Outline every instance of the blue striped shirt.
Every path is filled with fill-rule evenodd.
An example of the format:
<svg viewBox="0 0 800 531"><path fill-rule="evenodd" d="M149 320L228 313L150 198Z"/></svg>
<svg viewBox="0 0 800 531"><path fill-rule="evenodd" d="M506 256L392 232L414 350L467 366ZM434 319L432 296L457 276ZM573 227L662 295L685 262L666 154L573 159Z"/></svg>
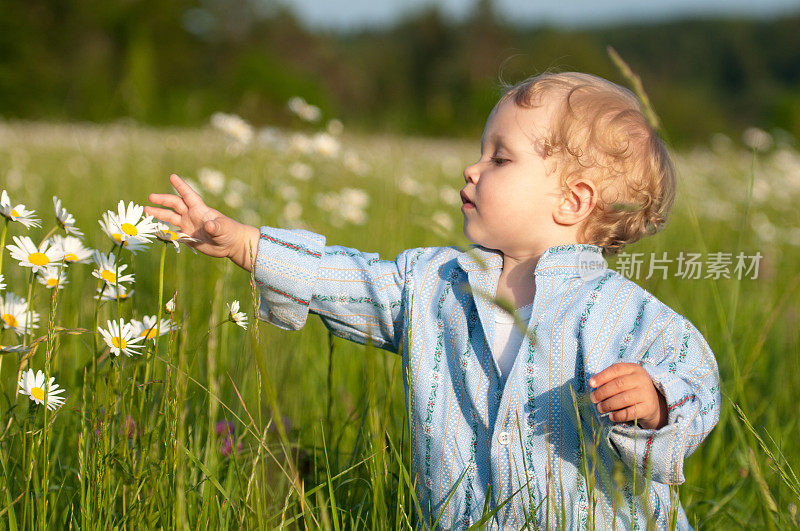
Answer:
<svg viewBox="0 0 800 531"><path fill-rule="evenodd" d="M336 336L402 353L405 391L412 445L411 465L427 527L437 519L444 528L465 528L479 520L486 506L498 509L487 528L520 528L535 518L540 527L645 528L651 523L665 529L674 515L680 528L690 528L684 510L671 496L669 485L683 483L683 460L693 452L719 420L720 392L716 360L701 333L687 320L639 286L606 267L599 246L577 244L550 247L540 258L534 273L535 299L525 338L507 379L501 378L492 350L495 312L504 311L492 301L503 264L502 254L476 246L467 252L452 247L403 250L393 261L341 246L326 246L324 237L310 232L262 227L254 274L261 291L260 317L284 329L301 329L310 313L318 315ZM587 400L589 377L618 362L639 362L665 397L669 412L667 425L656 431L625 423L613 423ZM582 275L578 262L588 257L602 264L594 275ZM585 445L581 445L579 428L583 430ZM646 470L653 481L646 485Z"/></svg>

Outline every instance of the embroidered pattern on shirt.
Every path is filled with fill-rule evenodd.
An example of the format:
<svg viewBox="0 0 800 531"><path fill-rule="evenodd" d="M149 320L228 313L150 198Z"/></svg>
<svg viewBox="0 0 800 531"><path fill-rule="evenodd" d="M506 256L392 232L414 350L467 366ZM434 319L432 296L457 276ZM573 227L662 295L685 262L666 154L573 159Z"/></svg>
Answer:
<svg viewBox="0 0 800 531"><path fill-rule="evenodd" d="M363 253L356 251L345 250L337 249L326 249L325 252L326 255L334 255L350 257L364 257ZM376 257L366 259L366 264L370 266L381 261L381 259Z"/></svg>
<svg viewBox="0 0 800 531"><path fill-rule="evenodd" d="M523 409L526 414L525 425L525 454L526 476L527 486L526 491L532 504L531 511L535 511L537 506L535 485L531 485L535 480L535 460L533 450L535 442L534 438L535 420L535 395L536 391L535 382L536 375L535 358L536 349L535 348L538 323L536 323L531 331L531 335L528 339L528 356L526 362L526 381L527 401Z"/></svg>
<svg viewBox="0 0 800 531"><path fill-rule="evenodd" d="M321 257L321 253L312 250L302 245L298 244L291 243L266 234L261 233L261 238L263 239L282 246L293 250L302 253L319 258Z"/></svg>
<svg viewBox="0 0 800 531"><path fill-rule="evenodd" d="M678 359L679 362L684 362L685 360L688 349L688 345L690 334L691 326L688 321L684 320L683 323L684 332L681 343Z"/></svg>
<svg viewBox="0 0 800 531"><path fill-rule="evenodd" d="M450 292L452 285L448 281L443 288L437 306L437 323L438 329L437 338L434 356L434 365L431 372L431 389L427 406L427 414L424 424L426 443L425 466L424 476L425 484L429 489L432 489L431 469L431 450L433 414L437 396L437 391L439 386L440 372L440 366L443 350L444 320L442 314L442 308L446 299Z"/></svg>
<svg viewBox="0 0 800 531"><path fill-rule="evenodd" d="M577 353L576 351L577 385L576 394L586 392L585 378L585 363L583 349L583 332L592 308L596 301L603 286L613 274L613 272L608 272L600 279L598 283L589 295L589 299L580 317L577 335Z"/></svg>
<svg viewBox="0 0 800 531"><path fill-rule="evenodd" d="M625 351L633 339L636 330L640 324L642 320L646 306L650 302L651 298L645 298L640 307L633 325L629 333L624 335L622 340L620 349L619 354L619 359L623 359Z"/></svg>
<svg viewBox="0 0 800 531"><path fill-rule="evenodd" d="M257 280L256 283L260 286L269 290L273 292L296 302L303 305L307 306L309 305L309 301L297 297L278 289L263 282Z"/></svg>
<svg viewBox="0 0 800 531"><path fill-rule="evenodd" d="M383 304L376 301L370 297L353 297L346 294L337 295L324 295L314 294L311 299L323 302L337 302L343 304L349 304L358 303L369 304L381 310L387 310L399 307L403 304L401 300L392 301L390 304Z"/></svg>

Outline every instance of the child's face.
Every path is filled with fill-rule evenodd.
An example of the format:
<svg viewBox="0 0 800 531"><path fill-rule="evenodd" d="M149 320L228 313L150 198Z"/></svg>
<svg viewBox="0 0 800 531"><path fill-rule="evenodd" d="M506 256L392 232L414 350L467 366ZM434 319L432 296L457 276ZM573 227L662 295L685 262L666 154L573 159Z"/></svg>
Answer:
<svg viewBox="0 0 800 531"><path fill-rule="evenodd" d="M558 226L553 220L553 212L563 199L557 174L552 171L554 162L544 160L539 139L544 137L549 121L550 106L546 104L528 109L517 106L512 100L498 103L490 115L483 134L480 160L464 169L466 184L461 191L465 236L472 241L487 248L499 250L510 256L539 253L556 243Z"/></svg>

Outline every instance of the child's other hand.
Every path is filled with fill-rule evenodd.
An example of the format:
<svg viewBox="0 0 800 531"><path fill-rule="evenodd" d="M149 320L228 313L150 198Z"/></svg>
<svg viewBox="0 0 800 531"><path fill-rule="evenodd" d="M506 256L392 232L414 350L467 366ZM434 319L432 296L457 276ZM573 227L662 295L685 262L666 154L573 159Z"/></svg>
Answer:
<svg viewBox="0 0 800 531"><path fill-rule="evenodd" d="M260 233L259 229L239 223L205 204L201 196L179 177L174 174L170 176L170 182L180 195L166 194L149 194L150 202L169 208L146 207L145 212L160 220L177 226L183 232L198 240L190 245L201 252L213 257L228 257L246 270L250 271L250 248L254 254L257 249Z"/></svg>
<svg viewBox="0 0 800 531"><path fill-rule="evenodd" d="M591 401L597 404L598 412L602 414L609 412L611 420L615 422L628 422L638 418L637 422L639 426L648 429L658 429L666 425L668 417L666 401L662 394L656 389L652 380L647 372L639 365L635 363L617 363L600 372L589 380L589 385L596 389L590 395Z"/></svg>

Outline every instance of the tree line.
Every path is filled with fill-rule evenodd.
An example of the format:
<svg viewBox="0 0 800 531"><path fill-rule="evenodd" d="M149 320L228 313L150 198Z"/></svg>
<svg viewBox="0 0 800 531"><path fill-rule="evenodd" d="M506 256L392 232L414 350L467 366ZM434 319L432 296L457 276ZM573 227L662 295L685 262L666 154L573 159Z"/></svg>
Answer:
<svg viewBox="0 0 800 531"><path fill-rule="evenodd" d="M605 52L612 45L641 77L673 143L706 141L715 131L736 135L750 125L782 129L800 139L800 13L769 20L727 19L698 19L577 29L561 29L544 25L520 26L496 16L491 0L479 0L469 17L451 21L434 6L415 12L385 28L345 32L308 31L285 6L263 0L127 0L123 2L26 0L0 0L0 116L9 119L30 119L107 121L126 117L154 125L195 125L205 123L214 111L235 112L256 125L288 125L292 118L285 108L289 98L297 95L322 108L325 117L339 117L349 128L410 134L472 136L479 134L503 84L549 69L587 71L624 83Z"/></svg>

